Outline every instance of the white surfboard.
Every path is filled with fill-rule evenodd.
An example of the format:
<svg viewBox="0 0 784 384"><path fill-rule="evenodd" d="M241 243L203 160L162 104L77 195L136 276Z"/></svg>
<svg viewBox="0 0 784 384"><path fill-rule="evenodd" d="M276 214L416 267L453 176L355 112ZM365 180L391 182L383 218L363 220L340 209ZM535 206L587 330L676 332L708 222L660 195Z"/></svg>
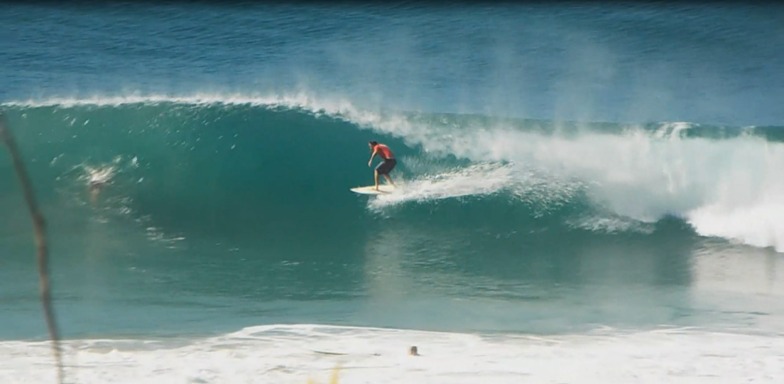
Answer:
<svg viewBox="0 0 784 384"><path fill-rule="evenodd" d="M375 186L366 186L351 188L351 191L359 194L374 195L384 194L389 193L395 191L395 187L391 185L385 185L383 184L379 186L379 190L375 190Z"/></svg>

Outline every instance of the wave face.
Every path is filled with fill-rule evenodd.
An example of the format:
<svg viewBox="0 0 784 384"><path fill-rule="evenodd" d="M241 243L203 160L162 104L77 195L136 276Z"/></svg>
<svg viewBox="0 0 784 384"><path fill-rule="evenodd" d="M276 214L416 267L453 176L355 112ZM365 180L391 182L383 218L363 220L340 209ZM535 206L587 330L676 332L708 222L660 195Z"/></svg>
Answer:
<svg viewBox="0 0 784 384"><path fill-rule="evenodd" d="M362 231L366 220L392 220L433 230L486 227L489 232L523 237L530 233L568 243L570 236L644 236L667 242L667 236L702 236L784 251L784 182L779 173L784 161L784 130L780 127L721 127L681 122L633 125L603 123L585 124L466 115L363 110L344 100L318 100L301 95L236 98L205 97L71 100L5 104L7 119L17 137L44 205L57 213L97 204L108 217L130 218L174 237L226 236L239 241L351 241L351 231ZM402 186L399 193L369 199L348 192L349 187L373 183L366 142L372 138L390 144L401 161L393 175ZM9 197L2 203L9 212L22 213ZM1 187L8 197L15 186L5 182ZM10 162L3 158L0 167L10 174Z"/></svg>

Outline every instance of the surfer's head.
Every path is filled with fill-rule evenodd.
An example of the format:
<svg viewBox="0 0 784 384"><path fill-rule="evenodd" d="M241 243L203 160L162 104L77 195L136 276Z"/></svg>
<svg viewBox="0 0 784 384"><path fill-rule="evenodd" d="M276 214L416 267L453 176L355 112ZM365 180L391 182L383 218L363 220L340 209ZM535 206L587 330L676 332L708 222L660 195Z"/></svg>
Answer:
<svg viewBox="0 0 784 384"><path fill-rule="evenodd" d="M377 145L378 145L378 142L376 141L369 141L369 143L368 143L370 148L372 149L373 148Z"/></svg>
<svg viewBox="0 0 784 384"><path fill-rule="evenodd" d="M409 354L413 356L419 356L418 352L418 348L415 346L411 346L409 350Z"/></svg>

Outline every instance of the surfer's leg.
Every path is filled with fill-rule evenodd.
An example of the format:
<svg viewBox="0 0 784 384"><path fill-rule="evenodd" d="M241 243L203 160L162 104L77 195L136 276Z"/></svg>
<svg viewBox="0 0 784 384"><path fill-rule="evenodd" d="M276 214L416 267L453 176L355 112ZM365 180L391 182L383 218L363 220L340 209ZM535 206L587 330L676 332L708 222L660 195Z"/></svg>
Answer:
<svg viewBox="0 0 784 384"><path fill-rule="evenodd" d="M376 168L376 188L378 191L378 175L380 174L384 176L384 177L390 184L394 185L388 173L395 167L396 163L396 159L386 159L380 164Z"/></svg>
<svg viewBox="0 0 784 384"><path fill-rule="evenodd" d="M379 190L379 175L378 170L375 170L374 173L375 189L378 190Z"/></svg>
<svg viewBox="0 0 784 384"><path fill-rule="evenodd" d="M386 162L386 166L384 174L385 177L391 185L395 185L391 178L388 174L395 168L397 161L396 163L396 159L390 159Z"/></svg>
<svg viewBox="0 0 784 384"><path fill-rule="evenodd" d="M385 174L383 175L388 182L390 184L394 186L395 185L391 178L388 174Z"/></svg>
<svg viewBox="0 0 784 384"><path fill-rule="evenodd" d="M391 159L390 162L390 166L388 170L385 174L386 177L390 184L394 186L395 185L391 178L391 176L389 176L389 173L396 167L396 163L397 163L395 159Z"/></svg>
<svg viewBox="0 0 784 384"><path fill-rule="evenodd" d="M89 190L90 198L91 203L94 205L96 204L98 197L104 186L104 183L92 182L90 182L88 190Z"/></svg>

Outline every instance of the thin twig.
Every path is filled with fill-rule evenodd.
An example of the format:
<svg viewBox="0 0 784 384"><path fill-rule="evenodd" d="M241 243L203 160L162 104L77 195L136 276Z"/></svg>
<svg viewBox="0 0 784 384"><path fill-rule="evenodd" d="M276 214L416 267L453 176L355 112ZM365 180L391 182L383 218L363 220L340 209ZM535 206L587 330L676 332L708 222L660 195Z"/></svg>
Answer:
<svg viewBox="0 0 784 384"><path fill-rule="evenodd" d="M48 270L48 250L45 232L45 220L38 208L32 186L15 142L6 125L4 116L0 113L0 135L8 149L13 162L14 169L18 177L33 221L37 254L40 294L53 352L57 364L58 383L62 384L65 378L62 361L60 341L54 311L52 304Z"/></svg>

